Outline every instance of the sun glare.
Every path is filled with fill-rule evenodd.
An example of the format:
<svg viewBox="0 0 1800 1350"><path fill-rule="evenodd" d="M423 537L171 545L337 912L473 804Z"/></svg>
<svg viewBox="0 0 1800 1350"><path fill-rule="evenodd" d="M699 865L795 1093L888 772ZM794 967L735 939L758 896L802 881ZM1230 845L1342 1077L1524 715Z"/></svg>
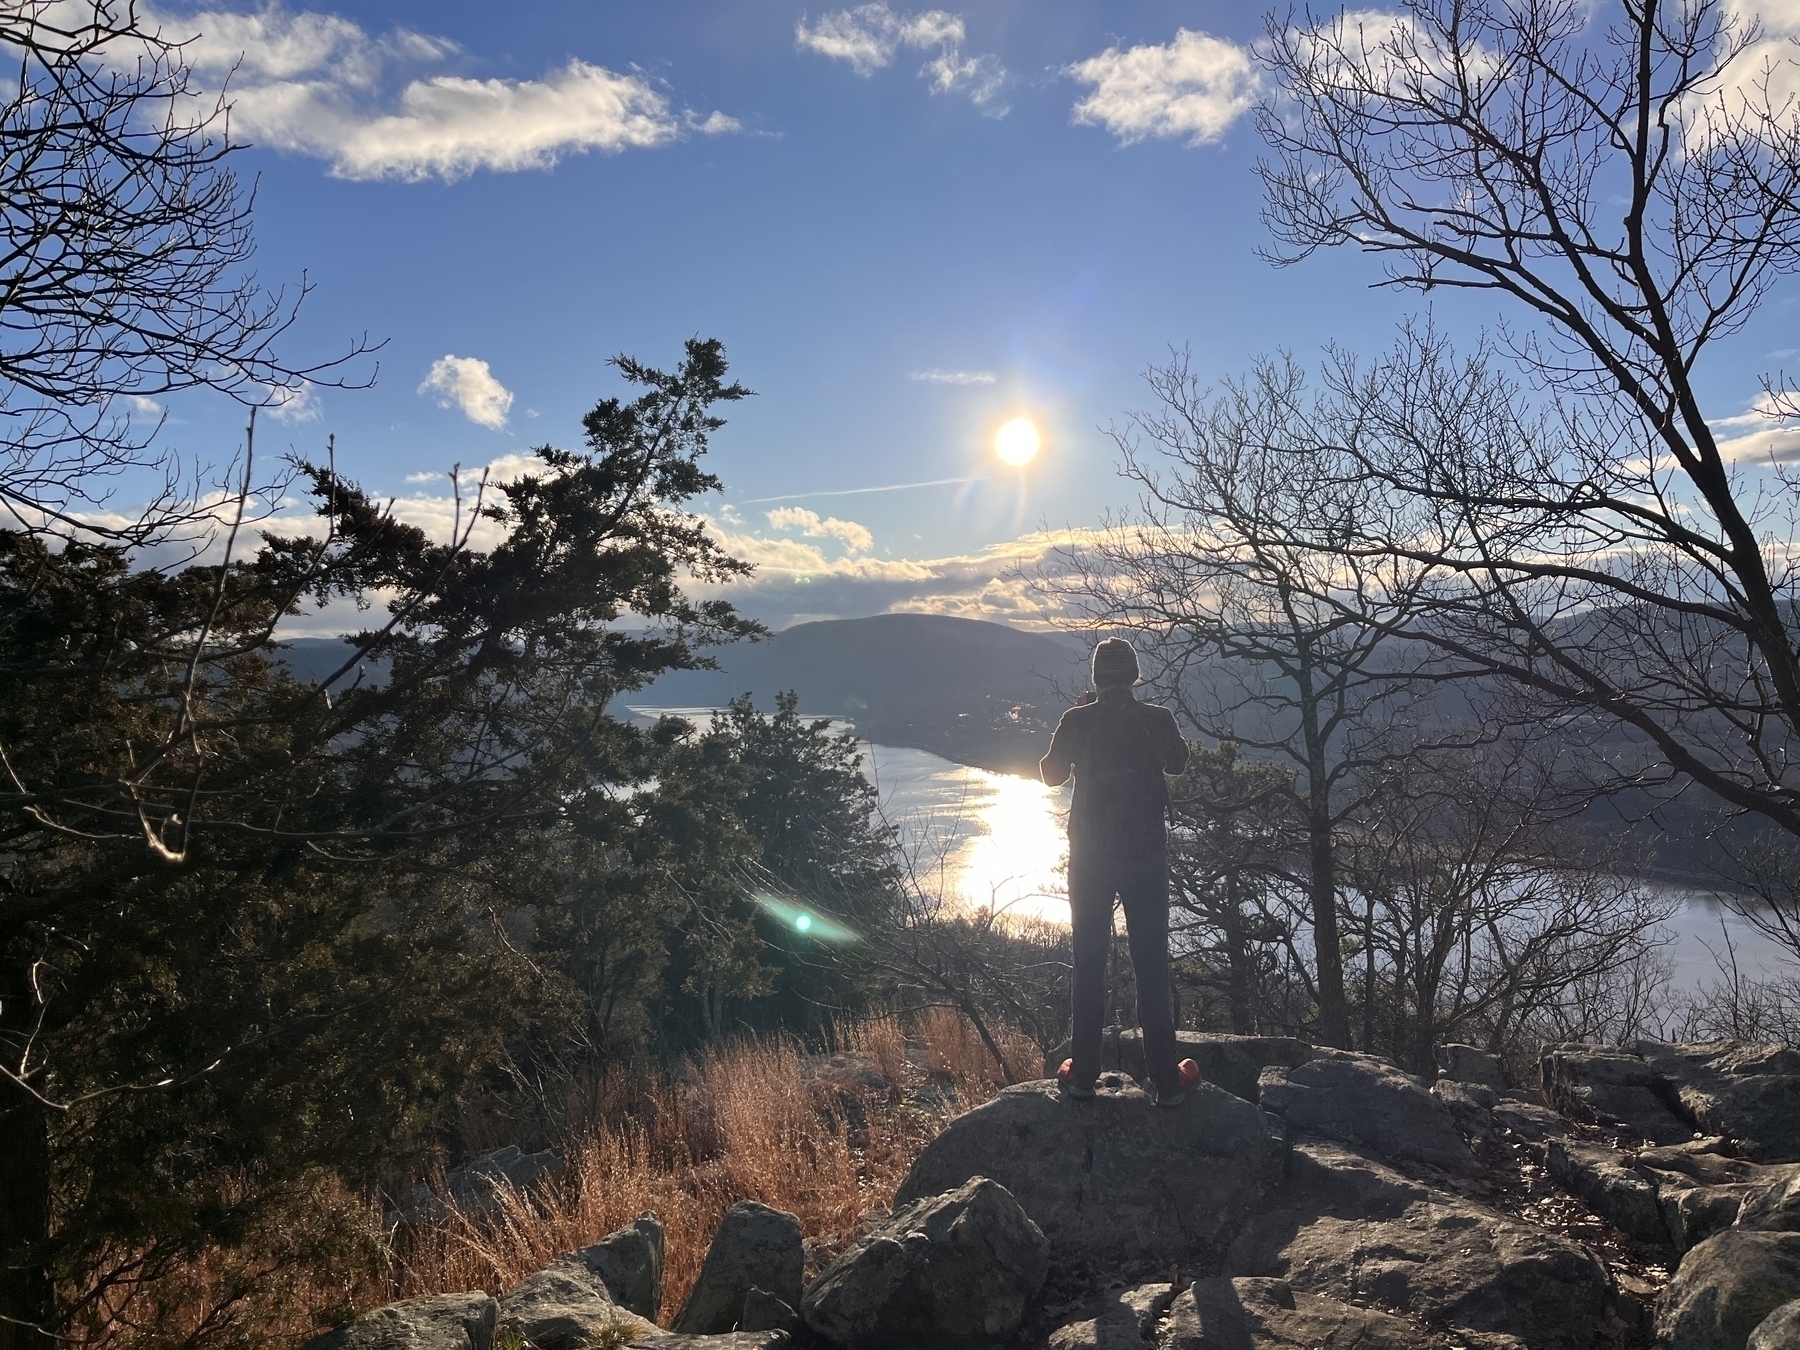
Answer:
<svg viewBox="0 0 1800 1350"><path fill-rule="evenodd" d="M997 433L995 445L999 458L1008 465L1022 467L1032 461L1040 450L1041 438L1039 431L1030 419L1020 416L1004 424Z"/></svg>

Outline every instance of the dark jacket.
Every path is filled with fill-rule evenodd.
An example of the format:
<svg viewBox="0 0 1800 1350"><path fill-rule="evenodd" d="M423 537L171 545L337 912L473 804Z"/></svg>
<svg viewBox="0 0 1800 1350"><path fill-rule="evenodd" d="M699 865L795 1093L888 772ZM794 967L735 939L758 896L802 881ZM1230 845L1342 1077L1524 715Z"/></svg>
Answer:
<svg viewBox="0 0 1800 1350"><path fill-rule="evenodd" d="M1164 774L1179 774L1187 764L1188 748L1169 709L1136 701L1128 688L1108 688L1096 700L1069 709L1060 719L1049 751L1040 763L1041 777L1050 786L1058 786L1074 775L1075 787L1069 826L1071 856L1127 858L1166 850L1165 813L1169 798Z"/></svg>

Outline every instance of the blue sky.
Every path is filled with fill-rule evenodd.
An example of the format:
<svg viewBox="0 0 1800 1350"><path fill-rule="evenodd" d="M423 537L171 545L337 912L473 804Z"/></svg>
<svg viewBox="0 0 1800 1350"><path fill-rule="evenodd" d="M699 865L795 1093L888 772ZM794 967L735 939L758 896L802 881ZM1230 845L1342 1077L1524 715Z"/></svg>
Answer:
<svg viewBox="0 0 1800 1350"><path fill-rule="evenodd" d="M539 443L576 444L580 413L620 385L604 361L618 351L667 365L691 334L722 338L735 372L760 395L732 409L711 461L728 490L702 505L730 544L763 568L740 601L769 622L916 608L1029 622L1030 596L1005 573L1039 547L1038 528L1086 527L1131 501L1103 429L1145 401L1140 373L1175 345L1191 345L1197 369L1220 377L1281 346L1310 359L1326 342L1381 349L1420 297L1371 289L1375 264L1339 254L1280 271L1259 260L1255 61L1259 6L987 0L944 11L871 4L847 10L748 0L479 5L452 3L157 9L168 30L196 33L195 66L214 82L232 65L241 171L258 175L259 272L271 283L307 276L314 288L286 353L296 361L327 356L361 333L384 343L370 390L315 390L264 429L262 448L318 454L334 432L342 466L425 523L442 517L444 469L501 463ZM1795 345L1791 288L1781 291L1712 375L1722 417L1749 405L1768 350ZM170 444L195 457L225 459L239 436L240 411L199 396L171 404ZM1024 414L1044 430L1044 452L1022 473L998 464L991 447L998 424ZM1496 312L1468 301L1437 306L1440 321L1469 336Z"/></svg>

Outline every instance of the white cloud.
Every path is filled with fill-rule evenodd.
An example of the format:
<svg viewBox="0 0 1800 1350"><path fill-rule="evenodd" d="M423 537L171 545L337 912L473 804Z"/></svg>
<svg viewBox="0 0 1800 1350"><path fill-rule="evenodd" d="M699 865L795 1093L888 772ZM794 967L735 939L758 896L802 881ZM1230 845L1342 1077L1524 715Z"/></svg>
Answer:
<svg viewBox="0 0 1800 1350"><path fill-rule="evenodd" d="M271 5L252 14L210 10L161 24L171 35L197 34L187 50L197 72L221 83L230 74L233 130L255 142L326 160L335 176L353 179L456 180L480 169L502 172L550 168L567 154L657 147L691 134L720 134L742 129L736 120L716 111L706 116L673 107L668 96L641 72L620 73L575 58L535 80L469 78L444 74L410 79L392 98L390 70L440 63L460 52L453 42L403 29L375 38L350 19Z"/></svg>
<svg viewBox="0 0 1800 1350"><path fill-rule="evenodd" d="M425 379L417 389L420 394L435 393L441 406L459 408L468 419L480 425L498 430L505 426L514 395L493 376L487 362L474 357L461 357L447 354L433 363Z"/></svg>
<svg viewBox="0 0 1800 1350"><path fill-rule="evenodd" d="M1116 46L1066 68L1065 73L1094 90L1074 106L1072 117L1077 123L1101 125L1127 146L1149 137L1184 138L1192 146L1220 140L1233 123L1254 106L1263 82L1251 49L1202 32L1180 29L1168 45L1146 45L1123 49Z"/></svg>
<svg viewBox="0 0 1800 1350"><path fill-rule="evenodd" d="M989 371L933 368L911 372L907 378L915 381L967 386L972 385L991 385L997 381L997 374Z"/></svg>
<svg viewBox="0 0 1800 1350"><path fill-rule="evenodd" d="M163 407L155 399L139 395L130 395L128 401L133 412L140 415L160 417L163 413Z"/></svg>
<svg viewBox="0 0 1800 1350"><path fill-rule="evenodd" d="M1002 117L1009 109L998 101L1008 78L1005 68L993 54L964 57L961 50L967 35L962 17L938 9L913 14L897 13L883 0L825 14L810 28L803 17L796 25L796 46L847 63L863 78L891 64L900 50L936 51L918 73L929 80L933 93L965 92L974 104L993 115Z"/></svg>
<svg viewBox="0 0 1800 1350"><path fill-rule="evenodd" d="M871 532L859 523L832 517L821 518L815 511L798 507L782 507L765 513L770 527L779 530L796 530L808 537L837 539L853 552L867 552L874 546Z"/></svg>
<svg viewBox="0 0 1800 1350"><path fill-rule="evenodd" d="M271 417L280 422L294 424L316 421L323 415L323 410L313 386L303 381L293 386L267 386L265 407Z"/></svg>
<svg viewBox="0 0 1800 1350"><path fill-rule="evenodd" d="M1747 412L1724 418L1710 420L1709 425L1716 427L1741 427L1748 426L1767 427L1791 416L1792 400L1779 400L1766 390L1757 395Z"/></svg>

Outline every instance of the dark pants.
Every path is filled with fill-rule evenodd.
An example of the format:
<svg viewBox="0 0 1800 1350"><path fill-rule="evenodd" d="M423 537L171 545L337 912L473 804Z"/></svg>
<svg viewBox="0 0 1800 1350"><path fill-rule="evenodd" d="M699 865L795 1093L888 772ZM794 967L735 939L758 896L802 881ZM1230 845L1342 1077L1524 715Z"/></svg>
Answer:
<svg viewBox="0 0 1800 1350"><path fill-rule="evenodd" d="M1092 1083L1099 1071L1107 957L1111 941L1113 900L1118 895L1125 913L1130 950L1137 981L1138 1011L1150 1076L1160 1089L1177 1087L1176 1046L1169 990L1168 951L1168 875L1166 855L1157 850L1125 858L1071 857L1069 872L1074 964L1073 985L1072 1077L1076 1083Z"/></svg>

